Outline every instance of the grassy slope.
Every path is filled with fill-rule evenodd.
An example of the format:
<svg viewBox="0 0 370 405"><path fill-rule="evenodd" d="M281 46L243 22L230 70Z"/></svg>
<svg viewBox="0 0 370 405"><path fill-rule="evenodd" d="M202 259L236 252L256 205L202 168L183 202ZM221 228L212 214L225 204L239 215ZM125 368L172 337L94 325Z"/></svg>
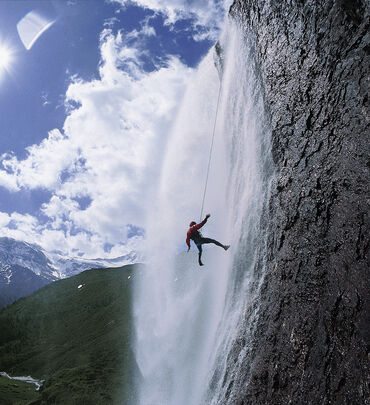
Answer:
<svg viewBox="0 0 370 405"><path fill-rule="evenodd" d="M20 300L0 312L0 371L5 371L12 375L30 375L35 378L46 380L41 392L42 404L129 404L134 404L133 376L137 371L130 345L131 335L131 285L136 272L140 271L138 264L117 269L90 270L70 278L54 282L28 297ZM80 284L84 284L83 288L77 289Z"/></svg>
<svg viewBox="0 0 370 405"><path fill-rule="evenodd" d="M35 385L26 383L24 382L11 380L7 378L0 376L0 403L3 405L26 405L40 397L39 394L35 389Z"/></svg>

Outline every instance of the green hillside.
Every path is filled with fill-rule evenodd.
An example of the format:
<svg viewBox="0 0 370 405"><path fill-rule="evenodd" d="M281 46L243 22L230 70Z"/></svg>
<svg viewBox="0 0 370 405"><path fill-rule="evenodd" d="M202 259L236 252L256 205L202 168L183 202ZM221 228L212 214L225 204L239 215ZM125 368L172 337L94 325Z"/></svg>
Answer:
<svg viewBox="0 0 370 405"><path fill-rule="evenodd" d="M46 381L35 399L34 391L27 401L19 402L17 398L11 396L2 383L0 393L0 404L71 404L80 405L135 404L134 376L138 372L131 347L131 296L133 280L141 270L138 264L115 269L97 269L86 271L76 276L55 282L43 288L29 297L21 299L12 305L0 311L0 371L4 371L11 375L31 376Z"/></svg>
<svg viewBox="0 0 370 405"><path fill-rule="evenodd" d="M40 395L35 389L35 385L19 381L10 380L7 378L0 376L0 403L3 405L11 404L18 405L26 405L31 403L38 399Z"/></svg>

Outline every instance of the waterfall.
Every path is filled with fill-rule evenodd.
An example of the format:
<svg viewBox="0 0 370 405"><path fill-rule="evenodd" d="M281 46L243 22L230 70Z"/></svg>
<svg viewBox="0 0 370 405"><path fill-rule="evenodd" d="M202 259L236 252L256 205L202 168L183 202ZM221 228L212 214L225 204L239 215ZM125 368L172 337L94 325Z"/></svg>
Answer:
<svg viewBox="0 0 370 405"><path fill-rule="evenodd" d="M141 375L138 385L139 405L184 405L217 404L227 386L224 379L227 368L226 360L245 309L256 298L250 291L257 291L259 282L263 274L263 261L259 260L264 244L265 237L261 227L261 218L267 198L272 171L269 143L270 135L267 129L258 78L253 59L252 50L245 35L235 21L228 21L220 41L222 52L222 85L216 132L205 205L205 213L210 212L211 216L202 233L232 246L227 252L213 245L206 245L203 255L204 267L198 267L196 247L186 254L185 238L188 225L192 219L198 222L220 80L214 61L215 53L214 49L204 58L191 81L173 127L165 155L157 199L153 201L147 231L149 248L147 269L136 280L134 306L136 359Z"/></svg>

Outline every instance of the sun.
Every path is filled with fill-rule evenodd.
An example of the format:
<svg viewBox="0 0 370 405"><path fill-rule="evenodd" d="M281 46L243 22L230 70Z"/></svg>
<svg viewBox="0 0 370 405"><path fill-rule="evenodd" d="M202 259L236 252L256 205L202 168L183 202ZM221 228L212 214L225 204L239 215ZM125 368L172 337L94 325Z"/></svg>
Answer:
<svg viewBox="0 0 370 405"><path fill-rule="evenodd" d="M10 49L3 45L0 45L0 70L2 70L7 69L10 65L12 57L12 53Z"/></svg>

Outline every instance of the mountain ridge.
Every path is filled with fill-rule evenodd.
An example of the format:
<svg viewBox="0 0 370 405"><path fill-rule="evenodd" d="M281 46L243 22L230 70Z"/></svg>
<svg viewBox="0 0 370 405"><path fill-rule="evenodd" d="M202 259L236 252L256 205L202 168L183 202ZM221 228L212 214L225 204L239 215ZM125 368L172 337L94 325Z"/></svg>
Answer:
<svg viewBox="0 0 370 405"><path fill-rule="evenodd" d="M60 254L48 252L38 245L6 237L0 237L0 306L8 305L20 298L28 295L47 284L57 280L70 277L92 268L102 268L117 267L130 264L142 262L143 258L140 252L131 251L127 254L113 259L90 259L70 257L64 256ZM11 275L17 275L13 279Z"/></svg>

